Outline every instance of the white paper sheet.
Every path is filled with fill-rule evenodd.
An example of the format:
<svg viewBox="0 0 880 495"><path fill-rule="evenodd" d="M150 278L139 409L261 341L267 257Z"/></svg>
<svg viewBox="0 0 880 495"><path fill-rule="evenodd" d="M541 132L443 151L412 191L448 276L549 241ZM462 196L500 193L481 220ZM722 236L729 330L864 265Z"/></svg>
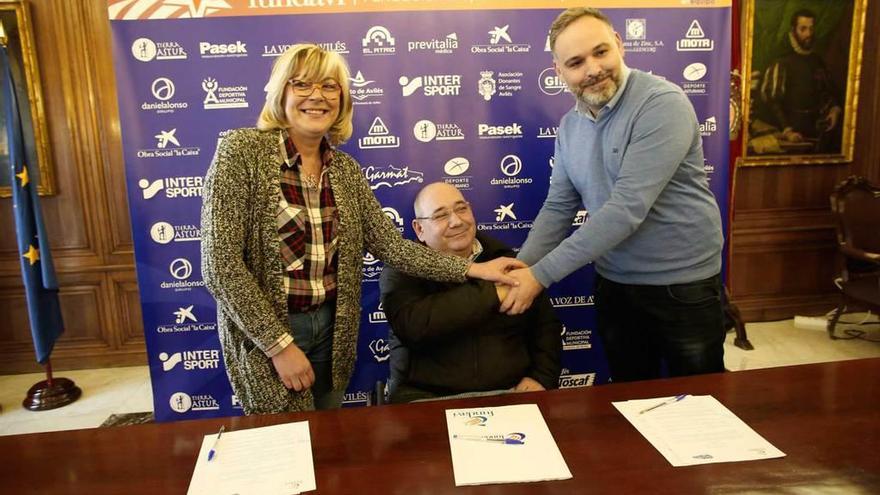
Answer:
<svg viewBox="0 0 880 495"><path fill-rule="evenodd" d="M316 489L315 477L308 421L266 427L224 432L216 446L214 458L208 463L208 453L214 444L217 434L212 434L204 437L187 494L192 495L288 495Z"/></svg>
<svg viewBox="0 0 880 495"><path fill-rule="evenodd" d="M626 418L674 467L713 463L766 459L784 457L783 453L758 434L712 396L688 396L681 400L667 403L650 411L646 409L673 398L667 397L617 402L612 403Z"/></svg>
<svg viewBox="0 0 880 495"><path fill-rule="evenodd" d="M456 486L568 479L572 476L536 404L510 406L446 410L447 425Z"/></svg>

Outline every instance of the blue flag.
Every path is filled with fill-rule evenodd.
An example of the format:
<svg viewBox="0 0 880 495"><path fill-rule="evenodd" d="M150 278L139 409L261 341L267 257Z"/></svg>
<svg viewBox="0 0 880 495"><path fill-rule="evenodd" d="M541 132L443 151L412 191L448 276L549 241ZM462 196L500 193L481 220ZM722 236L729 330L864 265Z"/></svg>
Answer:
<svg viewBox="0 0 880 495"><path fill-rule="evenodd" d="M28 168L26 150L24 145L21 122L7 50L5 46L0 46L0 65L5 70L2 75L6 125L16 230L22 270L22 276L27 298L28 312L37 361L44 364L49 357L56 340L64 330L58 295L58 287L42 217L36 183L31 178Z"/></svg>

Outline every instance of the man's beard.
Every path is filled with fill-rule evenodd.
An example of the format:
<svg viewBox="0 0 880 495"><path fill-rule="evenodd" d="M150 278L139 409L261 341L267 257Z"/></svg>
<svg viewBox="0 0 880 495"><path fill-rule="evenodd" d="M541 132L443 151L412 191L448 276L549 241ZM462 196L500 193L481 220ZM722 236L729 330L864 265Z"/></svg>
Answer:
<svg viewBox="0 0 880 495"><path fill-rule="evenodd" d="M621 72L603 71L602 73L583 82L574 92L578 99L590 107L595 108L601 108L611 100L617 92L622 82ZM602 81L606 81L602 90L598 92L588 90L589 87Z"/></svg>

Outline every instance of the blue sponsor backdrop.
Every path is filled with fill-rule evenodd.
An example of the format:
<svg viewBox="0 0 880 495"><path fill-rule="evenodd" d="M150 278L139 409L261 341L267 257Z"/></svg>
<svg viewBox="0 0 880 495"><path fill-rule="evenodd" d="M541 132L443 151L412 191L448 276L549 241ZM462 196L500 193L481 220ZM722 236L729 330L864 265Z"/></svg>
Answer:
<svg viewBox="0 0 880 495"><path fill-rule="evenodd" d="M513 246L521 245L545 197L553 161L554 139L559 118L573 105L573 98L554 75L546 32L558 10L523 10L515 11L467 11L300 15L128 21L111 21L134 244L157 421L241 414L226 378L216 332L216 307L201 278L199 262L199 218L203 178L219 140L229 129L253 126L264 100L264 86L274 59L290 44L307 41L344 54L351 68L355 134L342 148L356 157L379 201L404 234L411 237L412 199L422 184L443 180L459 186L474 206L478 228ZM623 37L628 65L660 75L684 88L692 100L703 130L707 171L726 224L728 196L727 139L730 8L684 9L615 9L606 11ZM551 289L550 295L565 326L562 387L607 383L607 370L595 330L592 302L592 267L585 268ZM365 252L363 313L356 371L346 396L346 404L365 404L375 382L388 376L387 326L378 297L378 279L383 265ZM582 211L572 228L585 220Z"/></svg>

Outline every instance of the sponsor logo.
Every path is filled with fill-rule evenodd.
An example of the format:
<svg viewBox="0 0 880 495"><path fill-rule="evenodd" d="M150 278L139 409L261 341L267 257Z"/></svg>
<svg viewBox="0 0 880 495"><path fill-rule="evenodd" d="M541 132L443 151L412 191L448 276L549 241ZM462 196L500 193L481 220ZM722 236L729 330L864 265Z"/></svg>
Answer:
<svg viewBox="0 0 880 495"><path fill-rule="evenodd" d="M552 126L548 127L539 127L539 132L536 138L545 139L555 139L557 136L558 126Z"/></svg>
<svg viewBox="0 0 880 495"><path fill-rule="evenodd" d="M165 324L157 326L157 333L176 333L196 331L216 331L216 322L200 322L193 311L194 305L190 305L185 307L179 307L178 310L173 312L174 320L174 324Z"/></svg>
<svg viewBox="0 0 880 495"><path fill-rule="evenodd" d="M480 72L481 77L477 83L479 93L485 101L490 101L493 96L506 97L512 96L522 90L523 85L522 81L523 73L515 71L498 72L496 77L494 71L485 70Z"/></svg>
<svg viewBox="0 0 880 495"><path fill-rule="evenodd" d="M402 217L396 209L391 207L383 207L382 210L385 214L395 225L398 230L403 234L404 228L404 221Z"/></svg>
<svg viewBox="0 0 880 495"><path fill-rule="evenodd" d="M447 161L444 166L444 171L446 175L453 176L459 176L463 174L468 170L470 165L469 160L463 157L456 157Z"/></svg>
<svg viewBox="0 0 880 495"><path fill-rule="evenodd" d="M576 295L574 296L551 296L550 301L554 308L594 306L594 296L590 295Z"/></svg>
<svg viewBox="0 0 880 495"><path fill-rule="evenodd" d="M568 374L560 376L559 389L584 387L593 385L595 380L595 373L585 373L583 374Z"/></svg>
<svg viewBox="0 0 880 495"><path fill-rule="evenodd" d="M245 43L239 40L234 42L225 44L221 43L199 42L199 51L201 58L225 58L246 57L248 53Z"/></svg>
<svg viewBox="0 0 880 495"><path fill-rule="evenodd" d="M508 204L501 204L492 211L495 213L494 222L478 223L477 230L482 231L497 231L523 229L531 229L533 222L529 221L522 221L518 219L514 210L515 204L512 202Z"/></svg>
<svg viewBox="0 0 880 495"><path fill-rule="evenodd" d="M295 44L274 44L272 45L263 45L261 57L278 57ZM349 52L345 41L333 41L329 42L316 42L315 44L325 50L342 54L348 54Z"/></svg>
<svg viewBox="0 0 880 495"><path fill-rule="evenodd" d="M203 192L203 184L204 178L200 176L181 176L179 177L171 177L150 181L146 179L141 179L138 183L144 199L151 199L156 196L159 192L164 190L166 198L173 199L180 198L201 197Z"/></svg>
<svg viewBox="0 0 880 495"><path fill-rule="evenodd" d="M625 24L625 36L627 40L642 40L646 39L646 19L626 19Z"/></svg>
<svg viewBox="0 0 880 495"><path fill-rule="evenodd" d="M239 398L234 394L233 393L230 397L231 405L233 408L238 409L242 409L242 406Z"/></svg>
<svg viewBox="0 0 880 495"><path fill-rule="evenodd" d="M142 102L141 109L145 111L154 111L158 114L169 113L173 113L179 109L186 109L189 103L171 101L174 96L176 89L172 80L166 77L159 77L152 82L150 88L152 96L159 101L155 102Z"/></svg>
<svg viewBox="0 0 880 495"><path fill-rule="evenodd" d="M534 180L530 177L518 177L522 170L522 160L516 155L510 154L503 157L499 164L500 170L505 177L503 178L494 178L490 180L490 184L497 186L499 185L505 188L518 188L523 184L531 184Z"/></svg>
<svg viewBox="0 0 880 495"><path fill-rule="evenodd" d="M380 87L373 87L372 85L375 81L366 79L360 70L354 77L350 78L350 94L354 105L369 105L382 103L379 100L384 97L384 89Z"/></svg>
<svg viewBox="0 0 880 495"><path fill-rule="evenodd" d="M553 67L547 67L538 75L538 82L540 90L547 95L556 95L565 92L570 92L562 79L557 74Z"/></svg>
<svg viewBox="0 0 880 495"><path fill-rule="evenodd" d="M705 64L698 62L694 62L685 67L682 73L683 77L688 81L698 81L702 79L707 73L707 67Z"/></svg>
<svg viewBox="0 0 880 495"><path fill-rule="evenodd" d="M408 166L400 167L395 167L393 164L386 167L368 166L361 169L370 185L370 189L375 190L384 186L391 188L412 183L421 184L424 180L423 173L410 170Z"/></svg>
<svg viewBox="0 0 880 495"><path fill-rule="evenodd" d="M370 342L369 348L372 353L375 360L380 363L386 361L390 358L390 345L383 339L375 339Z"/></svg>
<svg viewBox="0 0 880 495"><path fill-rule="evenodd" d="M247 95L248 88L246 85L230 86L221 86L215 78L211 77L206 77L202 82L201 86L206 94L203 102L203 106L205 110L236 108L248 108Z"/></svg>
<svg viewBox="0 0 880 495"><path fill-rule="evenodd" d="M190 224L178 225L173 225L167 222L161 221L153 224L150 230L150 235L154 242L161 244L167 244L171 242L184 242L199 241L201 232L199 226Z"/></svg>
<svg viewBox="0 0 880 495"><path fill-rule="evenodd" d="M377 116L372 123L368 131L368 135L361 138L358 141L359 148L364 149L393 148L397 148L401 145L399 137L392 135L387 127L380 117Z"/></svg>
<svg viewBox="0 0 880 495"><path fill-rule="evenodd" d="M714 40L707 38L698 20L694 19L691 23L685 34L685 38L676 41L676 51L714 51Z"/></svg>
<svg viewBox="0 0 880 495"><path fill-rule="evenodd" d="M704 137L709 137L713 135L717 130L717 125L716 118L717 117L713 116L708 118L703 122L699 124L700 134Z"/></svg>
<svg viewBox="0 0 880 495"><path fill-rule="evenodd" d="M495 26L487 32L488 36L488 44L476 44L471 47L471 53L478 54L500 54L523 53L528 53L532 47L529 44L515 43L510 33L510 24L502 26Z"/></svg>
<svg viewBox="0 0 880 495"><path fill-rule="evenodd" d="M552 50L551 51L550 38L549 31L548 29L548 34L545 39L545 40L544 52L551 52Z"/></svg>
<svg viewBox="0 0 880 495"><path fill-rule="evenodd" d="M587 210L579 210L576 214L572 222L572 226L580 226L584 224L588 218L588 214Z"/></svg>
<svg viewBox="0 0 880 495"><path fill-rule="evenodd" d="M382 303L380 302L375 310L369 313L368 317L368 321L374 324L383 323L387 323L387 319L383 309Z"/></svg>
<svg viewBox="0 0 880 495"><path fill-rule="evenodd" d="M138 150L136 156L139 158L149 159L156 158L169 158L195 156L200 154L200 147L182 147L176 133L178 128L174 128L169 130L160 130L158 134L154 135L156 142L156 147L151 149L142 149Z"/></svg>
<svg viewBox="0 0 880 495"><path fill-rule="evenodd" d="M159 285L161 289L171 289L176 292L189 291L194 287L204 287L206 283L202 280L189 280L193 273L193 268L191 262L184 258L176 258L169 265L169 272L175 281L162 281ZM180 319L186 317L184 313L183 317L176 312L174 314ZM181 311L187 308L181 308ZM188 310L191 312L191 308Z"/></svg>
<svg viewBox="0 0 880 495"><path fill-rule="evenodd" d="M641 53L656 53L658 49L665 46L664 42L660 40L651 40L647 39L647 23L645 19L639 18L626 19L625 26L625 39L623 42L623 47L626 52Z"/></svg>
<svg viewBox="0 0 880 495"><path fill-rule="evenodd" d="M176 352L170 355L165 352L160 353L158 357L162 363L162 367L165 372L170 371L181 364L183 370L189 371L211 369L218 369L220 360L220 351L215 349L197 350Z"/></svg>
<svg viewBox="0 0 880 495"><path fill-rule="evenodd" d="M563 350L582 350L592 348L591 339L592 330L587 329L581 330L570 330L564 325L561 334Z"/></svg>
<svg viewBox="0 0 880 495"><path fill-rule="evenodd" d="M522 138L523 136L522 126L518 123L512 123L508 125L492 125L483 123L479 123L477 130L479 139L494 139L517 138Z"/></svg>
<svg viewBox="0 0 880 495"><path fill-rule="evenodd" d="M181 45L176 42L163 41L155 42L148 38L143 37L135 40L132 44L131 51L134 58L142 62L149 62L153 60L182 60L187 59L187 53Z"/></svg>
<svg viewBox="0 0 880 495"><path fill-rule="evenodd" d="M373 26L367 32L365 36L362 40L362 51L364 55L372 56L377 55L392 55L396 52L395 40L388 29L382 26Z"/></svg>
<svg viewBox="0 0 880 495"><path fill-rule="evenodd" d="M367 282L377 282L383 270L383 265L379 264L379 260L375 256L368 252L365 252L363 259L363 264L362 271L363 279Z"/></svg>
<svg viewBox="0 0 880 495"><path fill-rule="evenodd" d="M219 410L219 403L214 397L209 394L200 394L191 396L183 392L177 392L170 397L169 404L172 410L179 413L184 413L190 411L198 411Z"/></svg>
<svg viewBox="0 0 880 495"><path fill-rule="evenodd" d="M349 393L344 394L342 404L347 405L355 406L356 405L363 406L367 405L370 401L370 397L368 393L361 391Z"/></svg>
<svg viewBox="0 0 880 495"><path fill-rule="evenodd" d="M401 86L403 96L406 97L413 95L417 90L421 89L421 93L427 96L456 96L460 94L461 82L461 76L450 74L438 74L436 75L422 75L411 78L407 76L401 76L398 81Z"/></svg>
<svg viewBox="0 0 880 495"><path fill-rule="evenodd" d="M434 38L426 41L420 40L407 42L407 48L408 52L419 51L430 51L436 54L451 54L458 49L459 45L457 34L453 32L440 39Z"/></svg>
<svg viewBox="0 0 880 495"><path fill-rule="evenodd" d="M423 119L415 123L413 130L413 134L416 139L421 142L429 142L436 139L437 141L452 140L463 140L464 136L462 128L458 124L452 123L435 123L427 119Z"/></svg>
<svg viewBox="0 0 880 495"><path fill-rule="evenodd" d="M463 175L469 170L470 164L469 160L464 157L455 157L446 161L443 168L445 175L443 181L461 190L467 190L471 188L471 176L467 175Z"/></svg>
<svg viewBox="0 0 880 495"><path fill-rule="evenodd" d="M707 159L704 158L704 170L709 177L706 179L711 181L711 174L713 174L715 169L714 165L710 164Z"/></svg>

